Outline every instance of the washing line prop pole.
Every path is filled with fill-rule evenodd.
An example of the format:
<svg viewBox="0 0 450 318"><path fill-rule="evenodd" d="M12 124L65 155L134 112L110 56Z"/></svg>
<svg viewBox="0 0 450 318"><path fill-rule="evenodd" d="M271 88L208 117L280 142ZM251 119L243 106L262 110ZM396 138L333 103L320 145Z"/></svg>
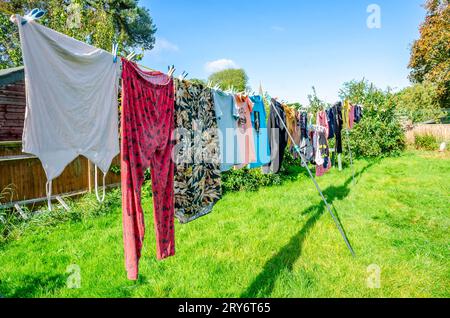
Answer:
<svg viewBox="0 0 450 318"><path fill-rule="evenodd" d="M333 219L339 231L345 242L353 257L357 256L356 255L348 240L348 239L337 218L330 207L320 187L308 166L308 165L297 145L295 148L297 152L300 156L303 166L307 169L309 175L321 197L329 213ZM285 122L282 118L280 114L271 101L270 100L271 107L276 113L282 123L288 134L293 144L296 145L295 141L293 137L290 133Z"/></svg>
<svg viewBox="0 0 450 318"><path fill-rule="evenodd" d="M353 185L355 185L355 169L354 169L352 153L350 144L350 140L349 129L346 129L347 141L349 154L350 156L350 162L352 170Z"/></svg>

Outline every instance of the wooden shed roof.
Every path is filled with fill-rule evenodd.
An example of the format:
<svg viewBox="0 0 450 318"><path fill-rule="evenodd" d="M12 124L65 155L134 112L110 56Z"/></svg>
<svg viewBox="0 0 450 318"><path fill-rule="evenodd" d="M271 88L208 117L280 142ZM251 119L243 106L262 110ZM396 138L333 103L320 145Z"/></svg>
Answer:
<svg viewBox="0 0 450 318"><path fill-rule="evenodd" d="M23 80L24 80L24 67L22 66L20 67L5 69L0 70L0 86L4 86L10 84Z"/></svg>

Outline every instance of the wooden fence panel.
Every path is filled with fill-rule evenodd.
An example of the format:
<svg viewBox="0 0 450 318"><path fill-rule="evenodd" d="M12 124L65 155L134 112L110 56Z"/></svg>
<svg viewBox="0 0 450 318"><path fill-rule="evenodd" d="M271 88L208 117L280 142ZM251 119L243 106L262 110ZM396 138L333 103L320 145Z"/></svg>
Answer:
<svg viewBox="0 0 450 318"><path fill-rule="evenodd" d="M22 153L20 141L13 143L0 143L0 191L2 191L0 198L0 204L12 202L43 198L46 196L45 186L47 181L46 176L41 164L40 160L31 155ZM69 193L85 191L94 191L94 165L84 157L80 156L67 166L62 175L53 181L52 190L52 195L63 195ZM111 171L107 174L106 181L106 185L109 186L120 184L120 174L116 174ZM98 182L100 189L103 184L103 173L98 169ZM113 160L113 166L120 165L120 155Z"/></svg>
<svg viewBox="0 0 450 318"><path fill-rule="evenodd" d="M434 136L441 142L450 142L450 124L423 124L415 126L412 130L407 131L406 136L408 143L413 144L415 141L415 135L425 135L429 134Z"/></svg>

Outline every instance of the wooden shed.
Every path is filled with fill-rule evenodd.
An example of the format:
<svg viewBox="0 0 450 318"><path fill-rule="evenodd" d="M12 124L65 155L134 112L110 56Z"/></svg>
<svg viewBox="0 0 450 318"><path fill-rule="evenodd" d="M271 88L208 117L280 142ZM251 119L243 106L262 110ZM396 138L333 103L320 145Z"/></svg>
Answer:
<svg viewBox="0 0 450 318"><path fill-rule="evenodd" d="M0 70L0 208L10 207L16 204L33 204L46 201L45 185L47 180L40 161L34 156L22 152L22 137L26 105L24 67L18 67L4 70ZM79 195L94 190L94 168L92 163L84 157L78 157L68 166L60 177L53 181L53 186L52 190L53 198ZM120 175L109 172L106 180L107 186L118 186L120 182ZM118 166L120 162L118 157L113 160L113 166ZM99 173L99 181L103 180Z"/></svg>

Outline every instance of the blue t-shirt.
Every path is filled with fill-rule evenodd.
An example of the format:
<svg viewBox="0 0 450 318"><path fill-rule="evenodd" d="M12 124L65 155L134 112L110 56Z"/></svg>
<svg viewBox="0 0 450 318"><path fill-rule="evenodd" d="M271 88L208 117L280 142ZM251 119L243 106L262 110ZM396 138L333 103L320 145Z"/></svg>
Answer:
<svg viewBox="0 0 450 318"><path fill-rule="evenodd" d="M256 156L257 159L256 162L249 165L251 169L260 167L270 163L270 150L268 134L267 125L267 118L263 100L262 96L254 96L250 98L254 104L251 116Z"/></svg>
<svg viewBox="0 0 450 318"><path fill-rule="evenodd" d="M223 172L232 169L235 165L239 164L237 157L236 121L239 116L236 109L234 96L217 90L213 90L215 111L219 130L220 149L221 159L221 171Z"/></svg>

